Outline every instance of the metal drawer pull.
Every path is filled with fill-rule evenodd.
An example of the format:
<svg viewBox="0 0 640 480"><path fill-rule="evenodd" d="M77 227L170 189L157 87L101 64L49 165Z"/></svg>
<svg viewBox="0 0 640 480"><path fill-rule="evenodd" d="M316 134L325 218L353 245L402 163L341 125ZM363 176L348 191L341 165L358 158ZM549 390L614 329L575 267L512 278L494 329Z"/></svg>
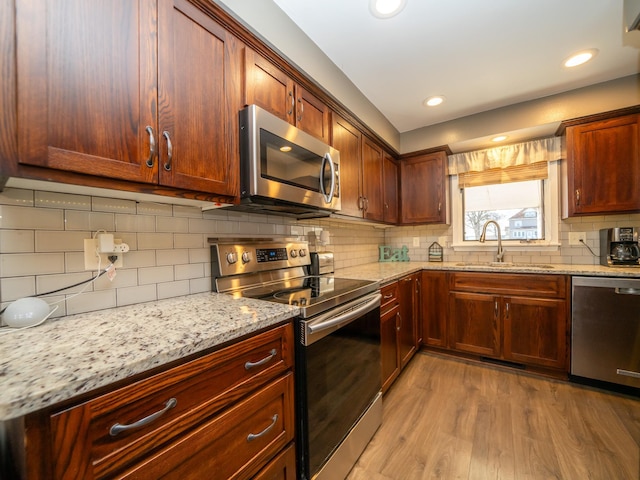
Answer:
<svg viewBox="0 0 640 480"><path fill-rule="evenodd" d="M393 297L394 296L392 292L391 294L384 295L383 299L384 298L385 299L389 299Z"/></svg>
<svg viewBox="0 0 640 480"><path fill-rule="evenodd" d="M268 433L276 424L278 419L278 415L276 413L272 418L272 423L268 426L262 431L256 434L250 433L247 437L247 442L250 442L259 438Z"/></svg>
<svg viewBox="0 0 640 480"><path fill-rule="evenodd" d="M178 404L176 398L171 398L165 403L165 407L161 410L139 420L131 424L125 425L118 423L114 424L110 429L109 432L111 436L115 436L122 432L139 428L143 427L155 421L169 410L173 408Z"/></svg>
<svg viewBox="0 0 640 480"><path fill-rule="evenodd" d="M622 375L631 377L636 378L640 378L640 372L631 371L622 369L617 369L616 372L618 375Z"/></svg>
<svg viewBox="0 0 640 480"><path fill-rule="evenodd" d="M271 349L268 356L256 362L246 362L245 364L245 368L246 370L250 370L252 368L263 365L267 363L273 359L276 355L277 353L276 349Z"/></svg>
<svg viewBox="0 0 640 480"><path fill-rule="evenodd" d="M156 151L156 144L152 126L147 126L145 130L149 135L149 145L150 143L149 152L149 156L146 161L146 165L150 168L152 168L154 164L154 158Z"/></svg>

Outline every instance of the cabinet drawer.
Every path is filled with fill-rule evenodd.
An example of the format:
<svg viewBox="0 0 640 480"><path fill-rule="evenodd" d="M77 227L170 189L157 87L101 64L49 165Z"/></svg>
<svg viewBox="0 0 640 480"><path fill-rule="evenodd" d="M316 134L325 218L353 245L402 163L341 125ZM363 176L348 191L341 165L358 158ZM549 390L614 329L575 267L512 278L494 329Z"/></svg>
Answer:
<svg viewBox="0 0 640 480"><path fill-rule="evenodd" d="M101 396L68 410L52 415L51 424L53 440L51 448L56 478L80 478L68 473L87 469L93 478L105 478L172 440L246 395L291 368L293 364L293 326L288 324L248 339L187 363ZM138 428L132 428L113 435L109 432L115 424L130 425L163 410L167 410L153 421ZM169 400L175 398L175 406L167 407Z"/></svg>
<svg viewBox="0 0 640 480"><path fill-rule="evenodd" d="M500 273L492 274L472 272L456 272L450 276L450 290L507 295L532 296L541 296L555 298L565 298L567 294L567 277L563 275L525 274L518 274Z"/></svg>
<svg viewBox="0 0 640 480"><path fill-rule="evenodd" d="M288 447L275 458L256 475L252 480L296 480L296 466L295 445L293 443Z"/></svg>
<svg viewBox="0 0 640 480"><path fill-rule="evenodd" d="M206 478L235 479L246 479L257 473L263 465L294 439L293 373L289 374L275 381L212 420L192 431L176 442L132 468L119 478L127 479L152 480L161 479L198 480Z"/></svg>
<svg viewBox="0 0 640 480"><path fill-rule="evenodd" d="M398 303L398 282L394 282L381 288L381 293L382 297L381 302L381 311L383 312Z"/></svg>

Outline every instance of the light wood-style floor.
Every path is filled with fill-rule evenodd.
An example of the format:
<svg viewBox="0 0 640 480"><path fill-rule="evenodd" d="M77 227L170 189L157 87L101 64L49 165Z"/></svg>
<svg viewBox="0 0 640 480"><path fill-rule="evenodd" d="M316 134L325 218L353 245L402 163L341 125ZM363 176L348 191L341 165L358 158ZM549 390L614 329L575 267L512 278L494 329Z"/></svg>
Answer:
<svg viewBox="0 0 640 480"><path fill-rule="evenodd" d="M498 367L480 365L420 352L414 358L383 399L384 416L382 425L346 479L351 480L467 479L472 480L499 479L529 480L548 479L577 480L640 480L640 400L603 391L538 377Z"/></svg>

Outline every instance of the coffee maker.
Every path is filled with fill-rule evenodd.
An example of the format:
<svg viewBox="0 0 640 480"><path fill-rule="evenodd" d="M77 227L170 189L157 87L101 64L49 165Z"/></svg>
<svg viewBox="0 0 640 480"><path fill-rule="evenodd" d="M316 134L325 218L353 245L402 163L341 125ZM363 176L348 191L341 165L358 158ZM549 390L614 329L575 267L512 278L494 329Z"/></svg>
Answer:
<svg viewBox="0 0 640 480"><path fill-rule="evenodd" d="M640 251L639 236L640 228L632 227L620 227L600 230L600 264L607 266L640 266Z"/></svg>

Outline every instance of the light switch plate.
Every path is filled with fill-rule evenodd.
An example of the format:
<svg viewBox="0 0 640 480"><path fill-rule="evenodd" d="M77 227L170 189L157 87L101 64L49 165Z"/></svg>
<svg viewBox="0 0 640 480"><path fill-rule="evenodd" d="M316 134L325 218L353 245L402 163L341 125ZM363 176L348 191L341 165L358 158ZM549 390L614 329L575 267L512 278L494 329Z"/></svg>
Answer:
<svg viewBox="0 0 640 480"><path fill-rule="evenodd" d="M420 245L420 237L413 237L413 247L419 247Z"/></svg>

